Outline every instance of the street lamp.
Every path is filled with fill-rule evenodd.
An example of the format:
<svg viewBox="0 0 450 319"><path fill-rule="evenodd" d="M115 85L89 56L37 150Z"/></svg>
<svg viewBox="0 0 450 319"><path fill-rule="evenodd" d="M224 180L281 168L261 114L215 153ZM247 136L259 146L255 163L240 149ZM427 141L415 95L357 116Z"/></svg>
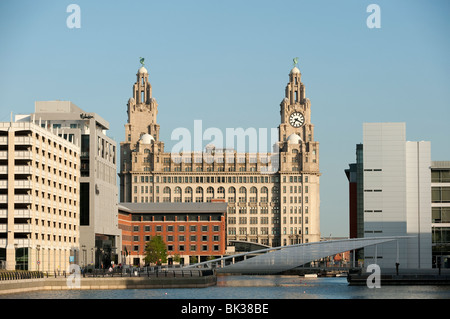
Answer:
<svg viewBox="0 0 450 319"><path fill-rule="evenodd" d="M83 255L82 266L85 267L86 259L86 246L84 245L82 245L82 253Z"/></svg>
<svg viewBox="0 0 450 319"><path fill-rule="evenodd" d="M37 258L36 256L37 260L38 270L39 271L40 260L39 259L40 249L40 245L38 245L36 246L37 252Z"/></svg>
<svg viewBox="0 0 450 319"><path fill-rule="evenodd" d="M15 269L17 270L18 267L17 262L17 258L18 244L16 243L14 243L15 251Z"/></svg>

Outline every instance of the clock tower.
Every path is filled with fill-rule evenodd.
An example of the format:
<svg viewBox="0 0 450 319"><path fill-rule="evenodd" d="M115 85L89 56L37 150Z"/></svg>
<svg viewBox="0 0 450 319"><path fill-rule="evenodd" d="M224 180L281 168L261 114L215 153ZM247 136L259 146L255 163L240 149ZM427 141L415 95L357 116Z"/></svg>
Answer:
<svg viewBox="0 0 450 319"><path fill-rule="evenodd" d="M281 122L279 126L279 139L278 144L280 155L279 163L280 185L281 233L281 245L320 241L320 196L319 181L320 177L319 164L319 143L314 140L314 126L311 122L311 101L305 97L305 86L301 81L301 72L295 64L289 75L289 80L285 90L285 96L280 105Z"/></svg>
<svg viewBox="0 0 450 319"><path fill-rule="evenodd" d="M156 99L152 97L152 87L149 81L149 75L147 70L144 66L144 59L140 58L142 66L138 69L136 76L136 81L133 86L132 95L127 104L127 111L128 119L125 125L125 141L120 143L121 152L120 161L120 202L130 202L132 198L132 191L133 181L137 179L140 171L149 172L153 170L156 163L159 163L159 154L164 153L164 143L159 140L160 127L157 123L158 105Z"/></svg>

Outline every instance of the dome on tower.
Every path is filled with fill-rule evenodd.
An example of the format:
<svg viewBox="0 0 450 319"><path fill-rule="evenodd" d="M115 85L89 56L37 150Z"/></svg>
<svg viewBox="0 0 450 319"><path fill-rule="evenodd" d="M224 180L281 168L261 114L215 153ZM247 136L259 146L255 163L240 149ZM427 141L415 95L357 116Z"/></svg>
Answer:
<svg viewBox="0 0 450 319"><path fill-rule="evenodd" d="M147 70L143 65L138 71L139 74L146 74L149 72Z"/></svg>
<svg viewBox="0 0 450 319"><path fill-rule="evenodd" d="M154 140L153 136L147 133L144 134L140 137L139 142L141 144L153 144L151 143L155 141Z"/></svg>
<svg viewBox="0 0 450 319"><path fill-rule="evenodd" d="M290 73L293 74L300 74L300 70L295 66L291 71Z"/></svg>
<svg viewBox="0 0 450 319"><path fill-rule="evenodd" d="M301 137L297 134L294 133L290 135L287 140L288 144L300 144L302 141Z"/></svg>

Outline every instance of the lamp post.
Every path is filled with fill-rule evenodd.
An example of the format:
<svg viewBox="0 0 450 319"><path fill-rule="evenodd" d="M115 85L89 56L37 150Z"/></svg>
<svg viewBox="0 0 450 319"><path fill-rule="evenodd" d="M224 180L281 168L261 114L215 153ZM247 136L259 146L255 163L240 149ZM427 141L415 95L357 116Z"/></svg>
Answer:
<svg viewBox="0 0 450 319"><path fill-rule="evenodd" d="M18 266L17 263L17 258L18 244L16 243L14 243L15 251L15 258L14 256L15 260L15 268L17 271Z"/></svg>
<svg viewBox="0 0 450 319"><path fill-rule="evenodd" d="M40 252L40 245L37 245L36 247L37 251L37 255L36 260L37 258L38 272L39 270L40 262L39 258Z"/></svg>

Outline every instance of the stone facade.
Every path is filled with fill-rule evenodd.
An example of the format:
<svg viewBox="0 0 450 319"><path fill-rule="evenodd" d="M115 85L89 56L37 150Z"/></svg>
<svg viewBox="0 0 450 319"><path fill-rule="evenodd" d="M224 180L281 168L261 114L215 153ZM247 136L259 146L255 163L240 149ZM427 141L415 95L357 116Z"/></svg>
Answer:
<svg viewBox="0 0 450 319"><path fill-rule="evenodd" d="M311 122L311 104L309 99L305 97L305 87L301 80L300 70L296 67L291 70L284 98L280 105L281 120L278 129L278 138L272 153L239 153L235 150L219 149L209 145L204 152L184 152L177 154L164 151L164 144L159 138L160 127L157 123L158 104L153 97L147 69L142 67L138 70L136 82L133 86L133 97L128 100L128 121L125 125L125 141L120 144L120 202L209 202L218 199L228 203L227 218L227 241L236 240L248 241L270 246L275 246L320 241L320 198L319 143L314 140L314 126Z"/></svg>

